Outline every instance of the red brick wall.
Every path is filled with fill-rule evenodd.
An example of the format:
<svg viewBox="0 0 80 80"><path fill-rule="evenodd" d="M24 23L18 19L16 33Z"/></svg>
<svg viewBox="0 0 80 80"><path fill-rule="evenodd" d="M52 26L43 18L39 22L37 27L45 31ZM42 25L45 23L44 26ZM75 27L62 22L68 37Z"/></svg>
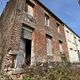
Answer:
<svg viewBox="0 0 80 80"><path fill-rule="evenodd" d="M35 40L36 39L35 45L35 49L39 55L45 55L46 53L46 41L45 43L46 34L50 33L50 35L52 38L52 49L53 55L55 59L55 60L60 61L61 59L58 53L59 49L59 42L58 41L59 39L63 41L63 49L65 54L67 52L67 48L65 38L64 29L63 24L59 22L56 18L51 15L49 16L51 16L50 19L50 26L48 27L46 27L44 21L45 11L41 6L37 4L35 7L35 15L37 26L36 24L36 29L34 33L35 33L35 38L36 36ZM57 26L56 22L57 22L61 25L59 26L60 28L61 33L60 35L57 31Z"/></svg>
<svg viewBox="0 0 80 80"><path fill-rule="evenodd" d="M46 46L45 41L45 37L44 24L44 13L42 8L38 5L36 5L35 8L35 12L36 24L36 28L34 32L35 34L35 43L34 41L35 47L35 53L38 54L41 59L44 59L45 57L45 44Z"/></svg>
<svg viewBox="0 0 80 80"><path fill-rule="evenodd" d="M63 24L59 21L57 19L48 12L48 14L50 14L50 25L49 27L45 26L44 19L44 11L45 11L43 7L39 4L36 2L36 4L34 8L36 9L34 9L35 13L34 11L34 16L36 20L36 28L34 29L33 36L34 40L33 38L34 44L34 53L40 55L38 56L42 57L41 59L47 58L46 57L46 39L45 41L46 37L46 34L50 35L52 38L52 46L53 58L54 56L53 60L57 61L55 60L59 61L61 60L59 54L58 55L59 47L59 43L58 41L59 39L63 41L63 46L64 52L67 52L67 47L65 37ZM7 33L9 28L11 27L11 33L10 31L11 37L10 36L7 44L6 42L7 46L9 42L10 46L8 48L12 47L13 49L17 49L18 51L19 47L21 30L22 25L21 21L22 19L18 16L20 16L20 12L22 12L25 8L24 9L25 5L25 2L24 2L20 0L19 3L17 3L18 4L15 8L16 3L14 3L14 5L12 5L13 2L11 2L7 8L7 9L4 14L5 14L5 15L2 20L2 22L5 22L5 25L4 23L2 24L4 28L3 31L5 35L8 35L8 33ZM58 22L60 25L61 34L60 35L57 31L57 26L56 22ZM8 22L11 21L10 18L11 14L8 13L12 12L13 23L10 25ZM10 17L9 20L10 21L7 21L6 15L8 15ZM6 39L4 38L3 38L4 40ZM17 1L19 0L15 0ZM6 29L6 33L5 31ZM6 45L5 47L7 47Z"/></svg>

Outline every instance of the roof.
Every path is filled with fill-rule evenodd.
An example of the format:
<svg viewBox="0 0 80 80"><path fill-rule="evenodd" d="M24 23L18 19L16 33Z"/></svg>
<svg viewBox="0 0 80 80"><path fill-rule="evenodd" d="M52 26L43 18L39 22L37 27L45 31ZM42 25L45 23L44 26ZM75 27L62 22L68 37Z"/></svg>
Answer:
<svg viewBox="0 0 80 80"><path fill-rule="evenodd" d="M66 25L64 26L66 27L71 31L78 37L80 38L80 36L74 32L71 28Z"/></svg>
<svg viewBox="0 0 80 80"><path fill-rule="evenodd" d="M34 0L39 4L48 12L54 17L61 23L64 24L64 22L60 19L51 11L45 6L43 6L45 5L38 0Z"/></svg>
<svg viewBox="0 0 80 80"><path fill-rule="evenodd" d="M60 17L58 17L51 11L45 6L43 6L45 5L38 0L34 0L39 4L48 12L54 17L62 24L64 25L69 29L77 36L80 38L80 36L79 35L74 32L76 31L74 31L65 23L60 19L58 18Z"/></svg>

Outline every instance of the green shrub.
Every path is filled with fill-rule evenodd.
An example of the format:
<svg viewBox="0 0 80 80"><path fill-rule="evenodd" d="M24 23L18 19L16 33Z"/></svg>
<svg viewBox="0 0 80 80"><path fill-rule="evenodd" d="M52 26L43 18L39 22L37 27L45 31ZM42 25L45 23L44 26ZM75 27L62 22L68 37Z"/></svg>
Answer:
<svg viewBox="0 0 80 80"><path fill-rule="evenodd" d="M53 66L51 67L49 67L48 62L46 66L42 65L44 66L37 65L37 66L33 68L28 68L30 69L28 73L25 73L29 75L30 76L24 76L26 77L22 80L80 80L80 72L78 68L78 71L76 67L76 69L71 66L71 64L68 64L67 60L64 54L61 55L62 61L62 62L58 64L57 63L53 63Z"/></svg>
<svg viewBox="0 0 80 80"><path fill-rule="evenodd" d="M23 79L24 80L32 80L31 77L26 75Z"/></svg>

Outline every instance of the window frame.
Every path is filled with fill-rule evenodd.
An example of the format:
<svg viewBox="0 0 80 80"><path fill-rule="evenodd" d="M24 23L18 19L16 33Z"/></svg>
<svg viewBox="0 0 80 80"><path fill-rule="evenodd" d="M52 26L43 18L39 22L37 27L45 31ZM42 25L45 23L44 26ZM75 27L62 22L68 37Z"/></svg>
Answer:
<svg viewBox="0 0 80 80"><path fill-rule="evenodd" d="M50 16L49 15L45 13L45 26L50 26Z"/></svg>
<svg viewBox="0 0 80 80"><path fill-rule="evenodd" d="M48 56L53 56L52 51L52 37L48 35L46 35L46 52Z"/></svg>
<svg viewBox="0 0 80 80"><path fill-rule="evenodd" d="M25 10L30 16L34 16L34 7L35 5L32 1L26 0L26 5ZM29 11L31 9L28 9L28 7L31 7L32 9L32 11ZM30 14L29 12L30 12L32 13Z"/></svg>

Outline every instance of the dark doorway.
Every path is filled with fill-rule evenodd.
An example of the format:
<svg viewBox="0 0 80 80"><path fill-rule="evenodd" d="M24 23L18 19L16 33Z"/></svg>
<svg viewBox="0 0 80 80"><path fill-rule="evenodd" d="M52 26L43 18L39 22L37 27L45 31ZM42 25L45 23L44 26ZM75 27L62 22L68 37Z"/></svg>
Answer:
<svg viewBox="0 0 80 80"><path fill-rule="evenodd" d="M25 39L25 45L26 57L25 56L26 60L26 65L29 66L31 62L31 40L27 39Z"/></svg>

